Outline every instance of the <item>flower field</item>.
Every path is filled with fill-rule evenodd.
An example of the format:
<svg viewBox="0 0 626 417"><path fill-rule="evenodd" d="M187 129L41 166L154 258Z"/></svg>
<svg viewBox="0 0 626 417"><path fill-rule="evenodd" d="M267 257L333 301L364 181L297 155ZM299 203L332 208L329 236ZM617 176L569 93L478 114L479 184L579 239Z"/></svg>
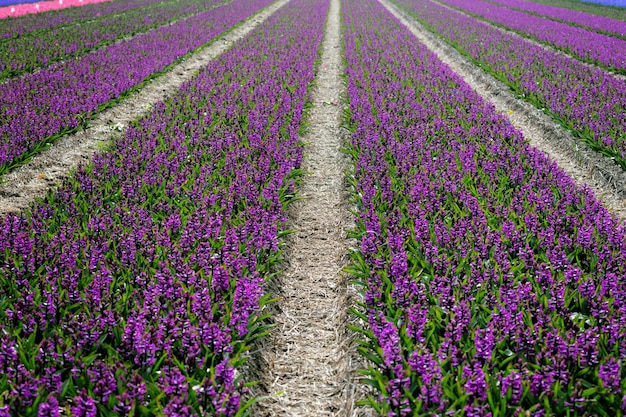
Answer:
<svg viewBox="0 0 626 417"><path fill-rule="evenodd" d="M584 2L573 2L569 0L535 0L536 3L572 10L579 11L586 13L592 16L604 16L614 18L621 20L626 20L626 9L623 7L604 7L607 6L613 6L611 5L602 5L603 0ZM607 2L618 2L622 0L607 0Z"/></svg>
<svg viewBox="0 0 626 417"><path fill-rule="evenodd" d="M578 31L580 46L600 35L622 43L619 21L605 17L584 21L578 11L519 1L394 0L394 6L378 0L290 0L254 25L252 30L138 119L28 209L0 217L0 416L216 416L279 415L259 406L282 394L298 405L296 389L262 395L263 373L274 364L256 358L271 333L285 330L272 320L281 312L281 270L298 248L286 249L307 173L301 168L313 146L324 108L342 109L344 119L327 118L342 145L350 169L327 182L344 184L352 200L351 250L345 252L344 271L351 275L358 301L333 307L354 317L349 328L356 343L345 343L344 356L361 358L353 373L366 388L354 402L380 416L624 416L626 412L626 222L612 213L589 185L579 184L541 150L533 147L506 115L499 113L390 12L392 6L445 40L485 72L505 81L519 100L530 100L598 153L614 159L616 172L626 169L626 85L622 78L501 31L484 21L441 5L457 7L520 23L558 25ZM95 113L122 103L127 97L236 26L250 24L273 0L176 0L117 0L50 14L51 24L35 15L0 23L4 68L13 68L0 83L0 174L9 173L65 135L87 126ZM343 102L317 103L312 99L322 73L333 70L323 59L330 16L335 16L335 54L344 83ZM306 245L336 244L322 233L321 243L302 239ZM303 311L308 316L326 320L325 312ZM319 392L339 393L320 384Z"/></svg>
<svg viewBox="0 0 626 417"><path fill-rule="evenodd" d="M460 0L442 0L442 3L479 17L505 28L510 29L522 35L539 41L564 51L583 61L594 63L622 74L626 74L626 41L612 36L591 32L584 28L573 27L567 24L546 19L539 16L535 16L482 1L464 2ZM622 22L622 33L626 22Z"/></svg>
<svg viewBox="0 0 626 417"><path fill-rule="evenodd" d="M43 67L60 60L66 60L82 55L96 48L100 48L118 39L150 30L189 15L195 14L202 10L216 5L218 1L193 1L187 2L181 1L174 4L164 3L158 3L151 7L147 6L112 15L75 25L57 27L44 32L40 31L30 36L23 36L0 43L0 53L3 57L3 61L0 65L0 80L34 70Z"/></svg>
<svg viewBox="0 0 626 417"><path fill-rule="evenodd" d="M621 362L626 354L623 285L626 261L626 227L617 223L592 195L579 188L543 155L527 145L515 129L422 46L377 3L348 0L344 11L350 123L354 131L349 146L355 162L353 181L359 209L356 234L361 244L352 268L366 290L362 317L368 324L361 350L376 364L366 374L381 396L370 401L382 412L395 415L438 414L452 407L469 415L542 415L565 415L567 410L607 416L621 409L625 386Z"/></svg>
<svg viewBox="0 0 626 417"><path fill-rule="evenodd" d="M208 43L218 35L271 2L270 0L235 0L229 4L202 12L193 16L139 35L122 42L113 44L59 66L55 66L24 76L10 79L0 85L0 95L3 101L0 110L0 173L6 172L60 136L87 124L91 116L109 106L141 84L148 81L194 50Z"/></svg>
<svg viewBox="0 0 626 417"><path fill-rule="evenodd" d="M573 25L595 30L601 33L605 33L615 35L622 37L626 37L626 23L625 21L604 16L594 15L574 10L571 10L519 0L497 0L493 2L510 8L530 13L550 19L567 23Z"/></svg>
<svg viewBox="0 0 626 417"><path fill-rule="evenodd" d="M419 21L436 33L488 72L509 85L511 89L524 98L547 112L566 128L571 130L593 149L613 158L622 168L626 170L626 82L600 69L589 67L576 59L560 55L511 34L502 33L496 28L467 15L452 10L430 0L398 0L398 4L405 8Z"/></svg>
<svg viewBox="0 0 626 417"><path fill-rule="evenodd" d="M1 22L3 38L9 38L18 37L25 34L42 31L53 28L57 28L76 23L80 23L98 19L110 15L123 13L132 9L159 3L159 0L131 0L123 2L111 2L109 1L77 7L59 11L51 11L41 14L33 14L16 19L7 19Z"/></svg>

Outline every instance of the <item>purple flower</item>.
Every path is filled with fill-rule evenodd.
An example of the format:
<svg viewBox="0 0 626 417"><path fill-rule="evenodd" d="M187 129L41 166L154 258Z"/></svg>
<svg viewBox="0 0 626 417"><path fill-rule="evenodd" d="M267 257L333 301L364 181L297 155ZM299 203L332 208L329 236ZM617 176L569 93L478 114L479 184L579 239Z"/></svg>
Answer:
<svg viewBox="0 0 626 417"><path fill-rule="evenodd" d="M517 371L513 371L503 378L501 382L501 391L502 397L506 398L510 392L511 398L511 404L518 404L520 403L523 391L522 377Z"/></svg>
<svg viewBox="0 0 626 417"><path fill-rule="evenodd" d="M476 353L475 357L487 361L491 360L493 350L496 343L492 328L485 329L480 329L476 330L474 341L475 343Z"/></svg>
<svg viewBox="0 0 626 417"><path fill-rule="evenodd" d="M599 366L599 374L598 374L603 386L611 392L616 394L620 392L621 376L621 367L619 362L612 357L609 357L606 362Z"/></svg>
<svg viewBox="0 0 626 417"><path fill-rule="evenodd" d="M47 400L39 405L38 417L60 417L60 409L58 401L55 396L49 396Z"/></svg>
<svg viewBox="0 0 626 417"><path fill-rule="evenodd" d="M97 412L96 403L94 399L88 396L86 389L82 389L79 395L73 399L74 404L71 408L73 416L78 417L97 417Z"/></svg>
<svg viewBox="0 0 626 417"><path fill-rule="evenodd" d="M483 370L477 362L473 367L464 366L463 372L463 376L466 380L464 386L465 392L484 402L487 398L487 393L489 388L484 374Z"/></svg>

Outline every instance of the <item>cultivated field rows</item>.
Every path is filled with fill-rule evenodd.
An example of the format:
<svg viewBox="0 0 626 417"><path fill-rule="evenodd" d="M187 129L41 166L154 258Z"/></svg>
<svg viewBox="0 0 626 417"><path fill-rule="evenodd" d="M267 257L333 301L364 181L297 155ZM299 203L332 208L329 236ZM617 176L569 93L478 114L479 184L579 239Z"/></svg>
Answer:
<svg viewBox="0 0 626 417"><path fill-rule="evenodd" d="M215 1L181 0L171 4L148 1L111 2L52 14L55 24L29 15L22 28L9 20L0 47L12 52L0 89L0 367L0 416L201 415L230 416L594 415L617 416L626 414L626 137L626 83L608 71L622 71L623 20L595 16L586 20L574 11L511 0L293 0ZM501 30L525 31L524 21L572 32L586 52L596 38L611 39L616 50L585 57L556 38L528 40ZM104 28L92 39L80 35L89 26ZM37 38L41 49L18 48ZM63 33L68 36L50 48L46 43ZM568 57L536 42L567 50Z"/></svg>
<svg viewBox="0 0 626 417"><path fill-rule="evenodd" d="M596 31L599 33L604 33L623 38L626 34L626 23L622 20L605 16L591 14L576 10L573 10L520 0L492 0L493 3L505 6L515 10L522 10L534 15L541 16L548 19L567 23L574 26L582 27Z"/></svg>
<svg viewBox="0 0 626 417"><path fill-rule="evenodd" d="M210 44L196 51L161 75L154 78L119 102L95 115L86 129L64 135L52 144L45 151L35 154L30 162L8 172L0 183L0 214L24 210L35 198L43 197L50 188L57 185L82 162L88 161L93 153L105 147L112 137L122 134L131 122L150 110L152 106L174 93L182 83L189 81L210 60L218 56L228 49L237 41L242 38L285 2L281 1L274 3L245 22L211 40Z"/></svg>
<svg viewBox="0 0 626 417"><path fill-rule="evenodd" d="M488 22L561 50L580 60L598 65L621 74L626 73L626 41L614 35L626 32L626 22L621 22L616 34L609 34L595 33L587 28L574 26L564 22L559 22L483 1L477 0L469 3L456 0L443 0L442 3Z"/></svg>
<svg viewBox="0 0 626 417"><path fill-rule="evenodd" d="M0 80L24 73L33 72L38 69L47 67L54 63L62 60L66 61L103 47L116 41L172 23L185 17L197 14L201 11L215 7L220 2L214 1L178 1L171 4L156 3L155 5L136 8L95 19L78 23L37 30L28 35L24 34L16 38L10 38L0 43L0 50L3 60L0 64Z"/></svg>

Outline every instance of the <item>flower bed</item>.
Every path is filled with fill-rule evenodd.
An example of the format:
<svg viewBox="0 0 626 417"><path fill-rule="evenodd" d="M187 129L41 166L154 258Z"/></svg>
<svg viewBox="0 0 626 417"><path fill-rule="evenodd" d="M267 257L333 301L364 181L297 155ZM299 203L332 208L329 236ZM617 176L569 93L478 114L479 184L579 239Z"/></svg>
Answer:
<svg viewBox="0 0 626 417"><path fill-rule="evenodd" d="M363 321L360 351L370 363L363 380L378 392L367 401L381 414L392 416L435 415L475 416L564 415L624 415L626 386L626 368L622 361L626 354L626 224L619 224L587 189L582 189L542 153L528 145L516 129L415 38L376 1L343 0L349 109L345 119L352 132L348 151L355 162L351 182L357 207L355 237L358 241L349 270L363 287L363 305L354 311Z"/></svg>
<svg viewBox="0 0 626 417"><path fill-rule="evenodd" d="M504 5L504 6L537 14L552 19L593 29L603 33L611 34L626 37L626 23L625 21L604 16L599 16L579 11L556 7L523 0L491 0L492 2Z"/></svg>
<svg viewBox="0 0 626 417"><path fill-rule="evenodd" d="M60 10L52 10L42 14L32 14L15 18L0 20L0 31L2 38L6 39L17 38L23 35L35 32L45 32L47 29L74 24L128 11L133 9L160 3L163 0L125 0L123 1L108 1L99 3L87 4Z"/></svg>
<svg viewBox="0 0 626 417"><path fill-rule="evenodd" d="M0 19L15 18L27 15L37 14L43 12L47 12L56 10L60 10L68 8L74 8L90 4L95 4L110 1L108 0L51 0L53 1L48 1L28 3L11 5L0 8Z"/></svg>

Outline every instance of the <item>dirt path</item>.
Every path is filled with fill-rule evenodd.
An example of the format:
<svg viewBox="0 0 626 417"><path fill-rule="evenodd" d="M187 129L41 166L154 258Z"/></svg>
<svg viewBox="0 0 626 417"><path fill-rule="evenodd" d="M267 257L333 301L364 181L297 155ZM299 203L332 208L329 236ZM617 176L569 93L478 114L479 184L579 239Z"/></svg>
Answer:
<svg viewBox="0 0 626 417"><path fill-rule="evenodd" d="M242 23L229 32L216 38L211 44L200 50L165 74L149 83L146 87L136 92L119 104L98 114L91 122L88 129L64 137L52 144L50 148L34 157L31 161L0 178L0 215L12 212L18 212L25 208L36 198L44 196L47 191L57 185L79 164L89 161L92 155L108 143L113 136L122 134L129 123L148 111L152 105L174 93L182 83L189 80L209 61L220 55L271 15L289 0L279 0Z"/></svg>
<svg viewBox="0 0 626 417"><path fill-rule="evenodd" d="M530 103L516 98L505 84L487 74L464 57L455 49L433 34L416 21L387 0L379 0L388 9L424 44L486 100L494 104L498 112L505 113L516 128L520 129L531 145L545 152L580 185L588 185L603 202L607 208L622 220L626 220L626 173L608 158L590 149L583 143Z"/></svg>
<svg viewBox="0 0 626 417"><path fill-rule="evenodd" d="M343 72L339 11L340 0L332 0L326 26L321 59L312 94L313 106L309 112L308 131L304 138L306 158L302 167L307 173L300 191L304 199L292 205L289 228L298 230L286 239L285 269L275 291L279 300L274 307L276 311L273 318L276 326L262 350L261 382L271 397L259 404L259 412L254 415L275 416L344 416L352 414L350 359L348 355L350 341L346 328L349 301L347 276L341 272L347 263L348 243L345 230L353 226L348 209L348 196L344 173L348 160L340 150L343 145L340 123L342 107L340 101L345 89L341 76Z"/></svg>

